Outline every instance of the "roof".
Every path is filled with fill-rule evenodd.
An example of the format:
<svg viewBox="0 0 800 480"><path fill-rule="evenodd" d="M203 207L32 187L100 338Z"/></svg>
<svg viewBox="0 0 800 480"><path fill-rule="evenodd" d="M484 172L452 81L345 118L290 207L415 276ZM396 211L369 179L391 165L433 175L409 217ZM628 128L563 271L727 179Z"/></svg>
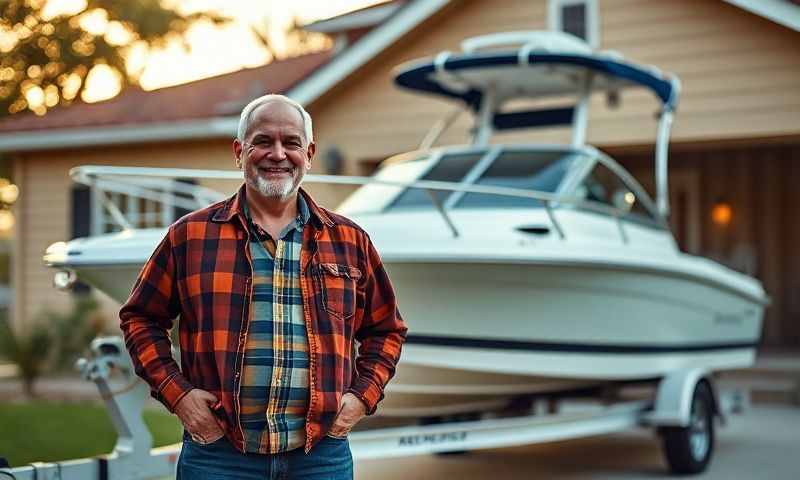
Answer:
<svg viewBox="0 0 800 480"><path fill-rule="evenodd" d="M288 95L302 104L307 105L316 100L333 87L370 61L381 52L408 34L423 22L439 12L453 0L412 0L400 8L387 20L379 26L373 29L357 42L337 55L334 59L291 90Z"/></svg>
<svg viewBox="0 0 800 480"><path fill-rule="evenodd" d="M111 100L95 103L80 103L53 109L42 117L29 113L13 115L0 119L0 132L36 131L75 128L90 126L101 127L186 121L238 115L244 105L255 96L269 92L284 93L330 58L330 52L326 51L273 62L264 66L242 70L175 86L148 91L133 87Z"/></svg>
<svg viewBox="0 0 800 480"><path fill-rule="evenodd" d="M76 105L56 115L61 109L55 110L43 118L22 114L0 121L0 151L24 151L105 144L165 141L193 138L214 138L234 135L238 121L238 113L234 115L233 102L244 102L241 96L187 107L180 101L168 102L172 97L163 92L171 89L164 89L151 92L136 92L124 100L122 95L97 107L104 105L120 105L128 100L129 112L141 107L143 99L156 111L160 109L174 110L171 116L147 117L144 113L138 117L143 124L116 124L108 120L100 124L86 124L83 120L84 113L102 116L93 112L90 105ZM255 78L265 78L265 89L284 93L305 105L309 105L382 52L454 1L450 0L403 0L400 6L357 42L335 55L329 53L316 56L299 57L268 65L252 77L240 72L214 78L224 80L219 90L213 90L223 94L232 87L226 82L241 75L251 81L244 80L244 98L253 97L254 93L246 91L246 85L252 85ZM792 0L722 0L800 32L800 7ZM385 3L344 14L345 17L389 5L394 6L395 1ZM209 79L171 88L176 90L201 88L194 84L215 80ZM279 72L291 64L297 67L290 72ZM40 135L41 128L49 128L48 135ZM198 89L194 98L206 98ZM79 122L83 128L68 128L76 124L71 122ZM51 116L58 119L44 120ZM267 81L267 75L275 76Z"/></svg>
<svg viewBox="0 0 800 480"><path fill-rule="evenodd" d="M317 21L303 26L303 29L310 31L329 34L333 34L368 27L373 27L382 23L390 17L409 0L388 0L345 13L334 17Z"/></svg>

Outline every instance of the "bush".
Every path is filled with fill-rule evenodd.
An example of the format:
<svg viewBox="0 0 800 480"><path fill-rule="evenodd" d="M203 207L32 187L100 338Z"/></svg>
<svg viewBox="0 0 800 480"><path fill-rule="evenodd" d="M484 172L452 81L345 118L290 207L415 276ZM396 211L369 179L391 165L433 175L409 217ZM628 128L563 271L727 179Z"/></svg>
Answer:
<svg viewBox="0 0 800 480"><path fill-rule="evenodd" d="M97 301L92 296L81 296L75 300L72 310L66 313L60 313L47 310L38 316L36 323L51 326L55 337L55 343L50 365L52 371L65 371L72 370L77 359L84 354L92 340L103 332L103 320L97 315L98 307Z"/></svg>
<svg viewBox="0 0 800 480"><path fill-rule="evenodd" d="M102 332L102 319L97 316L98 303L91 297L86 296L76 300L71 310L66 313L47 311L40 314L31 324L16 330L10 327L5 311L0 319L0 354L18 366L20 378L23 382L25 393L29 398L35 396L34 381L46 371L65 371L72 370L77 359L88 347L92 339Z"/></svg>
<svg viewBox="0 0 800 480"><path fill-rule="evenodd" d="M29 397L35 396L33 385L35 380L39 377L46 367L50 351L54 341L54 335L43 325L37 324L16 333L9 324L5 313L0 323L0 353L17 366L21 380L23 381L24 393Z"/></svg>

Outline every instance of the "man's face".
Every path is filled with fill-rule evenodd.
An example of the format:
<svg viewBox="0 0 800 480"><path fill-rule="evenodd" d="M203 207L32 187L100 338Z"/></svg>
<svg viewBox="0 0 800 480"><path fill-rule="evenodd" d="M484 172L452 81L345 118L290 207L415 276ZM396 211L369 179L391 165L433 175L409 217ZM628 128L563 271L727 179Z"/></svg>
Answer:
<svg viewBox="0 0 800 480"><path fill-rule="evenodd" d="M258 107L252 114L244 142L234 140L234 150L237 166L244 171L245 183L254 190L269 198L278 199L285 199L296 193L305 174L310 169L315 147L314 143L307 143L305 136L302 116L296 108L281 101L272 101Z"/></svg>

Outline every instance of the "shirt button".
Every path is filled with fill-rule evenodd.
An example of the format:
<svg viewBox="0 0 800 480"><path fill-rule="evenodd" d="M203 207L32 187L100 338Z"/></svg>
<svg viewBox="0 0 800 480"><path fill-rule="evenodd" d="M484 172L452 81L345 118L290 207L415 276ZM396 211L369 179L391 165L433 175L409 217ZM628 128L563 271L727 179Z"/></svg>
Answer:
<svg viewBox="0 0 800 480"><path fill-rule="evenodd" d="M235 372L235 378L239 378L240 376L240 372L236 371L238 372Z"/></svg>

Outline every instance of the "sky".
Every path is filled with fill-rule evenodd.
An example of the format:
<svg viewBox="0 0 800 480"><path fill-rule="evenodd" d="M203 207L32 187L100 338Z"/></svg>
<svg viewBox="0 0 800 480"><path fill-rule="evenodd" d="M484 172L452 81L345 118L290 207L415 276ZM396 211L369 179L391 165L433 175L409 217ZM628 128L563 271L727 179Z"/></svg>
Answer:
<svg viewBox="0 0 800 480"><path fill-rule="evenodd" d="M196 24L186 34L191 50L187 53L176 42L163 50L146 56L133 52L128 65L141 70L140 82L142 87L147 90L186 82L197 79L262 65L270 60L270 54L260 45L250 26L258 26L263 33L267 24L274 31L280 31L296 18L302 23L308 23L380 2L380 0L173 0L165 4L176 5L182 13L212 10L234 20L226 27L215 27L209 24ZM86 101L100 101L114 96L119 90L118 81L110 69L99 68L92 72L87 80L87 92L82 98ZM85 4L85 0L49 0L48 8L65 11ZM285 45L280 36L272 36L273 45L281 52ZM102 17L95 22L95 28L105 28Z"/></svg>
<svg viewBox="0 0 800 480"><path fill-rule="evenodd" d="M232 0L184 0L179 3L186 11L213 10L236 20L224 29L207 25L198 25L189 32L188 37L193 51L189 54L183 53L177 45L169 50L151 57L141 79L143 87L148 89L198 78L264 64L269 60L269 54L260 46L250 30L249 25L263 26L269 24L278 28L290 24L294 16L304 23L335 15L379 2L375 0ZM285 47L280 37L272 37L278 49Z"/></svg>

